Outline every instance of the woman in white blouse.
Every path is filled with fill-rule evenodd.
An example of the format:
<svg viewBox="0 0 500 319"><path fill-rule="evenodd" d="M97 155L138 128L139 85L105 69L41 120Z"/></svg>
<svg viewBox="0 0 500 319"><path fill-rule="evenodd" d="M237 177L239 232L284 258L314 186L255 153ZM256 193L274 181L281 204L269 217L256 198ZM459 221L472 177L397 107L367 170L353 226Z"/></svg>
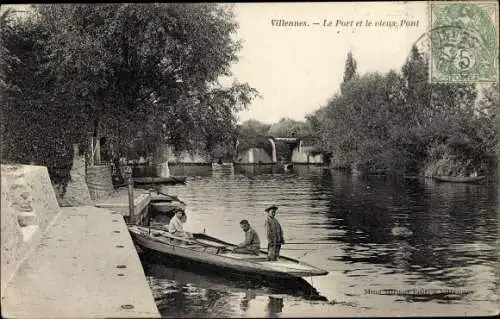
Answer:
<svg viewBox="0 0 500 319"><path fill-rule="evenodd" d="M181 210L177 210L175 214L171 220L170 221L168 227L168 231L172 234L179 237L192 237L192 235L188 233L183 230L183 225L186 221L187 220L187 216L185 212Z"/></svg>

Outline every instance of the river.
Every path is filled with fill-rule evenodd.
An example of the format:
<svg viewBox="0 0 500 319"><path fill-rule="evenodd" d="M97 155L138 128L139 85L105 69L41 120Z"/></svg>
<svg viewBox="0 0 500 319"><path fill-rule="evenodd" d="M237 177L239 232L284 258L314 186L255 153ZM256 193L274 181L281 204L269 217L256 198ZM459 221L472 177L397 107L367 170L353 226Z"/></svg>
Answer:
<svg viewBox="0 0 500 319"><path fill-rule="evenodd" d="M266 317L396 315L489 315L498 313L497 284L498 258L498 182L494 180L476 185L441 183L426 179L389 178L381 176L363 176L328 170L315 166L295 166L293 172L284 172L269 166L238 166L234 172L213 172L210 166L173 166L171 174L189 176L187 185L163 186L162 190L179 197L188 204L186 229L194 231L205 229L207 233L238 244L245 237L239 226L240 219L247 219L260 235L265 248L264 209L273 204L279 206L277 217L284 228L286 241L311 244L285 244L282 253L330 271L327 276L304 278L305 283L314 289L321 298L312 298L295 290L249 284L173 268L151 261L143 261L144 269L161 314L166 317Z"/></svg>

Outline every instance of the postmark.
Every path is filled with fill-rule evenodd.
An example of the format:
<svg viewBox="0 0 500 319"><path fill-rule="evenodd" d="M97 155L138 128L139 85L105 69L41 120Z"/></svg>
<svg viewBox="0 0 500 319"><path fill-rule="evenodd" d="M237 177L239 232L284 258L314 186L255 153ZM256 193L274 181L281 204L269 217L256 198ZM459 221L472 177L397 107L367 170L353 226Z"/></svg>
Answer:
<svg viewBox="0 0 500 319"><path fill-rule="evenodd" d="M429 65L430 69L430 80L434 83L470 83L493 82L498 81L498 6L496 2L430 2L429 7L430 26L431 30L430 38L431 52Z"/></svg>

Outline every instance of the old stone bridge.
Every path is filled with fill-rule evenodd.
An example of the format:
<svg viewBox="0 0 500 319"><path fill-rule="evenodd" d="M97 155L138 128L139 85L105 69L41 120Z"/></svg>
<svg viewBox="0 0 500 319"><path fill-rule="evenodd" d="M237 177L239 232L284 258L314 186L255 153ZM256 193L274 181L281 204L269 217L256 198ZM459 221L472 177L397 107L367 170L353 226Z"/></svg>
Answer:
<svg viewBox="0 0 500 319"><path fill-rule="evenodd" d="M270 155L263 147L252 147L244 150L238 151L235 160L235 162L243 164L249 164L256 163L265 164L281 162L286 162L310 164L316 164L323 163L323 156L317 152L315 148L308 139L292 137L267 137L272 150ZM282 152L280 155L277 149L277 144L284 144L289 146L290 152Z"/></svg>

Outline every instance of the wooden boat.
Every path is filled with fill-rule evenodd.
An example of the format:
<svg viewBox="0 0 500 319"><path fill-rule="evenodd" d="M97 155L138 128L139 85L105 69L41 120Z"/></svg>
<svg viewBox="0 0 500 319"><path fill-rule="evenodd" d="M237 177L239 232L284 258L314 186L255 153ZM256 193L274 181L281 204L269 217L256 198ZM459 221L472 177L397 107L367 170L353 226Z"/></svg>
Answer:
<svg viewBox="0 0 500 319"><path fill-rule="evenodd" d="M292 278L316 276L322 276L328 274L328 272L310 265L288 257L281 256L278 261L267 261L267 253L264 251L260 251L259 255L252 255L233 253L230 249L236 247L236 245L222 241L214 237L199 233L194 234L192 239L177 237L164 230L133 225L129 226L129 230L135 243L145 252L162 254L168 262L179 259L185 261L187 266L201 265L219 269L219 271L228 272L234 272L271 278Z"/></svg>
<svg viewBox="0 0 500 319"><path fill-rule="evenodd" d="M486 176L471 176L467 177L451 176L434 176L433 178L438 181L442 182L446 182L465 183L475 183L480 181L486 178Z"/></svg>
<svg viewBox="0 0 500 319"><path fill-rule="evenodd" d="M186 203L179 199L177 196L169 195L154 189L150 189L150 202L149 204L150 208L149 212L150 224L152 220L153 222L158 221L163 225L168 225L168 223L178 209L185 210L186 206ZM156 194L151 192L156 191Z"/></svg>
<svg viewBox="0 0 500 319"><path fill-rule="evenodd" d="M170 195L159 191L153 188L154 189L150 189L150 190L151 201L159 201L178 202L184 204L186 204L176 196L174 195ZM152 192L156 192L156 194L152 194Z"/></svg>
<svg viewBox="0 0 500 319"><path fill-rule="evenodd" d="M167 214L175 210L179 209L184 210L186 206L185 204L175 201L157 201L151 200L150 204L152 208L156 214Z"/></svg>
<svg viewBox="0 0 500 319"><path fill-rule="evenodd" d="M212 163L212 168L215 169L232 169L233 167L233 163Z"/></svg>
<svg viewBox="0 0 500 319"><path fill-rule="evenodd" d="M186 181L187 177L183 176L172 176L168 177L134 177L133 180L135 184L184 184Z"/></svg>
<svg viewBox="0 0 500 319"><path fill-rule="evenodd" d="M287 171L291 171L293 168L293 164L291 163L288 163L284 164L284 170Z"/></svg>

